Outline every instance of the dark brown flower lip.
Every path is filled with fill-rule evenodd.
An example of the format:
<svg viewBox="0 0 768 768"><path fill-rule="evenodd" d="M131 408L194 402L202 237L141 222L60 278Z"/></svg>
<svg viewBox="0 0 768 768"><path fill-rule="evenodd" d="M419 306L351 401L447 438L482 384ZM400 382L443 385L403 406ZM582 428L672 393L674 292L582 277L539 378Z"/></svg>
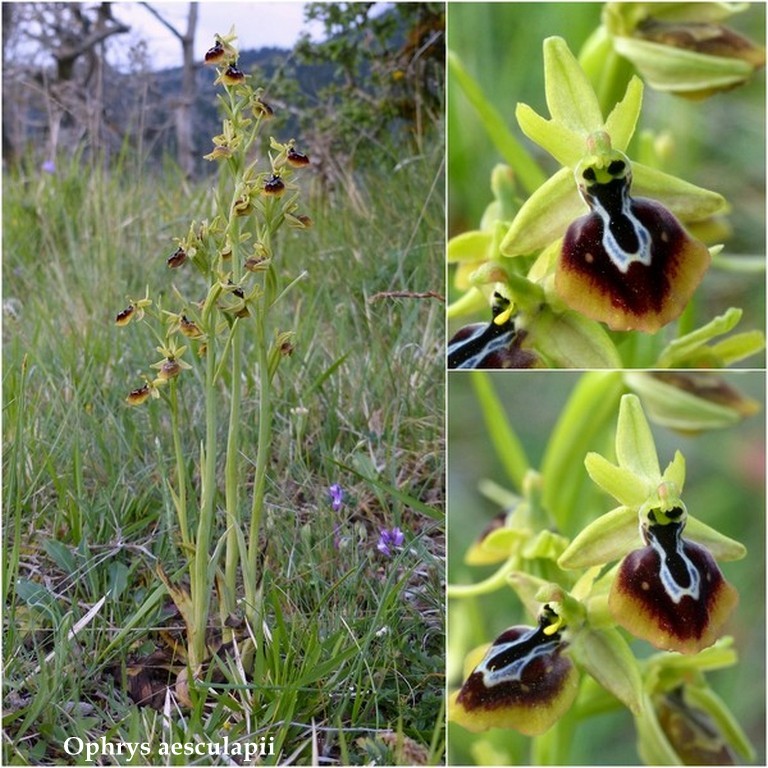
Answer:
<svg viewBox="0 0 768 768"><path fill-rule="evenodd" d="M487 710L512 706L536 707L544 705L556 695L572 667L570 659L562 654L565 646L559 633L547 635L542 627L515 626L507 629L494 641L484 658L464 683L456 701L468 710L482 709Z"/></svg>
<svg viewBox="0 0 768 768"><path fill-rule="evenodd" d="M303 167L310 164L310 160L307 155L292 148L287 151L286 158L288 163L295 167Z"/></svg>
<svg viewBox="0 0 768 768"><path fill-rule="evenodd" d="M218 41L204 54L204 62L207 64L215 64L221 62L225 57L225 50L220 41Z"/></svg>
<svg viewBox="0 0 768 768"><path fill-rule="evenodd" d="M177 268L183 265L187 259L187 254L185 250L180 246L167 260L167 266L170 268Z"/></svg>
<svg viewBox="0 0 768 768"><path fill-rule="evenodd" d="M115 323L119 326L127 325L133 315L135 311L135 306L131 304L127 307L119 312L116 316Z"/></svg>
<svg viewBox="0 0 768 768"><path fill-rule="evenodd" d="M279 176L274 174L265 181L263 189L264 193L268 195L279 196L283 194L285 190L285 184Z"/></svg>
<svg viewBox="0 0 768 768"><path fill-rule="evenodd" d="M628 554L621 563L609 596L609 607L616 621L631 633L662 649L693 653L712 644L718 637L723 624L738 600L736 592L724 579L712 555L703 547L679 536L680 524L668 523L667 525L649 526L648 533L649 545Z"/></svg>

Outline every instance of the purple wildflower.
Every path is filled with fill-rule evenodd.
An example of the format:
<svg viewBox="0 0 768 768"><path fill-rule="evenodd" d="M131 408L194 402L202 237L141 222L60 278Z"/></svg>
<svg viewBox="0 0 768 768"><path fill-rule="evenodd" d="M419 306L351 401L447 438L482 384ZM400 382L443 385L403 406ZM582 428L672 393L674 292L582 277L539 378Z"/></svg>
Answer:
<svg viewBox="0 0 768 768"><path fill-rule="evenodd" d="M392 556L392 550L401 548L404 542L404 535L398 526L390 530L384 529L380 532L379 541L376 548L383 554L388 557Z"/></svg>
<svg viewBox="0 0 768 768"><path fill-rule="evenodd" d="M337 512L341 510L344 493L342 487L338 484L333 484L329 489L329 495L333 511Z"/></svg>
<svg viewBox="0 0 768 768"><path fill-rule="evenodd" d="M42 171L48 174L55 174L56 168L54 161L50 160L47 160L42 163L41 168Z"/></svg>

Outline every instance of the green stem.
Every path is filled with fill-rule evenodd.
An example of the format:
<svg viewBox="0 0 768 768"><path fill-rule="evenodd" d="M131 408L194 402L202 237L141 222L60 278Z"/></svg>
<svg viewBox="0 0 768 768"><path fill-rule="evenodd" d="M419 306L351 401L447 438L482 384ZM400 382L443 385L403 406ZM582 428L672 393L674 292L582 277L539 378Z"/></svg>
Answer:
<svg viewBox="0 0 768 768"><path fill-rule="evenodd" d="M216 365L215 346L213 342L215 325L215 307L210 303L204 320L208 333L209 342L206 353L206 381L205 392L206 436L203 467L200 512L191 577L191 587L193 626L189 628L193 635L188 640L188 659L193 675L197 673L205 658L205 637L210 604L211 584L209 578L209 555L214 519L216 485L217 431L217 409L215 379Z"/></svg>
<svg viewBox="0 0 768 768"><path fill-rule="evenodd" d="M240 430L242 387L241 381L243 346L242 335L238 319L234 320L232 331L230 400L230 410L226 453L225 476L225 499L227 532L226 545L224 587L221 596L220 613L224 627L227 616L236 611L237 573L240 560L238 538L241 523L240 506ZM232 247L232 280L237 283L240 278L240 232L239 219L234 213L234 197L237 193L237 184L235 184L228 233Z"/></svg>
<svg viewBox="0 0 768 768"><path fill-rule="evenodd" d="M186 464L183 453L178 410L178 403L177 380L172 380L170 390L171 419L176 466L177 481L177 494L175 501L176 510L180 528L183 548L187 555L191 550L190 533L187 510L187 487Z"/></svg>

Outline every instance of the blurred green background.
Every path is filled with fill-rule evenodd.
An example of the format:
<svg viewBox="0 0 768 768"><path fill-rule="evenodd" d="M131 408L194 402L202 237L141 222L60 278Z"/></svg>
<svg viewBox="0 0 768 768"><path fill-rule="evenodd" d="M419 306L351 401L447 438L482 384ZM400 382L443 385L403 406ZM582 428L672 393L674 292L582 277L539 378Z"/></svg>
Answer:
<svg viewBox="0 0 768 768"><path fill-rule="evenodd" d="M684 499L690 513L747 545L749 553L745 560L722 564L724 575L740 592L741 602L728 626L741 660L738 666L708 674L711 687L727 702L757 749L757 765L765 765L765 394L765 377L763 372L732 372L723 374L727 382L763 405L760 413L728 429L686 436L651 423L662 469L679 448L686 458L687 473ZM512 489L487 435L468 373L452 373L448 378L448 412L449 584L476 582L490 575L494 569L463 565L464 552L499 509L478 492L478 482L486 478ZM506 414L522 442L532 466L538 468L552 429L580 373L520 371L490 374L494 389L503 403ZM530 623L512 590L502 590L480 599L448 601L448 688L455 689L461 682L461 666L465 650L490 641L508 626L521 622ZM572 761L576 765L617 765L638 763L632 717L624 710L592 718L578 729ZM482 739L500 750L495 757L507 753L526 761L528 740L512 732L493 730L478 737L451 723L449 734L450 764L474 764L473 744ZM596 490L596 516L616 507L614 500ZM647 643L636 641L632 648L642 657L653 651ZM612 436L605 435L595 443L594 450L604 450Z"/></svg>
<svg viewBox="0 0 768 768"><path fill-rule="evenodd" d="M759 72L747 85L696 103L645 87L644 106L638 130L667 131L674 137L675 153L667 172L724 194L733 208L729 218L733 231L726 243L726 255L765 256L765 77ZM599 23L602 3L448 3L448 44L506 122L549 174L557 170L557 163L523 136L513 115L518 102L527 103L543 116L548 116L543 89L542 41L553 34L564 37L575 54ZM448 77L448 121L449 237L478 226L485 206L491 201L490 172L501 159L474 111L454 81ZM730 274L710 270L699 292L703 315L708 318L731 305L746 309L742 328L765 328L765 294L763 276ZM765 45L765 3L756 3L726 21L727 26L750 37L754 42ZM762 367L754 358L750 364Z"/></svg>

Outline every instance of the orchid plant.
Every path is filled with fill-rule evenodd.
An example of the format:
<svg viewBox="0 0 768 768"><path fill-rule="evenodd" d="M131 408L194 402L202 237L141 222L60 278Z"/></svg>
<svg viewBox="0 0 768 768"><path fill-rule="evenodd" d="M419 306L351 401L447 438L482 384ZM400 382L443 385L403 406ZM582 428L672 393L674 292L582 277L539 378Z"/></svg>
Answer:
<svg viewBox="0 0 768 768"><path fill-rule="evenodd" d="M724 235L719 223L730 207L721 195L662 171L652 150L644 162L629 154L643 105L644 82L637 74L622 78L609 76L621 70L616 61L636 62L637 72L652 86L700 98L745 81L764 60L764 52L713 24L712 12L698 4L676 3L665 9L644 3L607 3L603 22L578 61L562 38L548 37L543 44L546 102L551 116L545 119L526 104L517 104L516 116L521 132L560 163L560 169L546 180L521 143L506 135L505 153L513 165L496 167L490 183L496 200L487 209L480 229L459 234L449 242L448 258L460 296L449 308L449 318L490 310L491 320L462 327L448 343L449 368L506 368L555 367L608 368L635 367L626 338L636 334L657 335L684 314L710 264L719 258L723 245L703 243ZM763 333L749 330L721 339L739 323L741 311L735 306L696 329L683 329L665 347L660 344L652 367L728 366L763 350ZM482 105L482 97L454 54L448 59L456 80ZM703 52L691 50L690 38L704 26L720 42Z"/></svg>
<svg viewBox="0 0 768 768"><path fill-rule="evenodd" d="M204 62L217 70L215 83L221 86L222 132L213 137L213 148L204 158L218 165L219 184L215 194L215 212L211 219L192 221L166 262L170 271L194 269L202 280L188 296L190 281L184 281L185 290L173 286L176 305L171 312L149 296L129 298L127 307L115 316L118 327L145 320L157 340L160 359L150 366L155 372L125 398L132 407L159 400L169 408L175 459L175 476L166 483L177 516L176 543L186 566L188 587L175 582L159 565L157 571L186 625L186 666L176 687L181 699L189 701L188 690L200 679L211 654L209 620L215 591L222 637L232 637L231 623L244 615L251 628L259 626L259 539L271 445L274 380L279 367L293 352L292 331L278 327L274 309L301 275L283 284L277 235L282 227L308 228L312 221L299 210L299 192L293 176L311 161L291 140L283 143L271 136L268 151L263 153L264 133L274 112L260 90L239 67L234 30L217 37ZM196 467L192 472L184 448L185 424L183 402L190 398L196 369L203 383L204 431ZM258 442L254 456L240 435L244 381L254 376L258 401ZM220 457L223 461L222 497L220 502ZM242 511L247 500L250 513L245 519Z"/></svg>
<svg viewBox="0 0 768 768"><path fill-rule="evenodd" d="M749 760L755 753L729 707L713 691L704 673L737 664L737 653L727 631L739 598L719 566L745 558L746 547L707 524L705 509L700 516L689 513L685 505L686 461L678 450L663 469L642 402L655 378L652 374L591 373L580 379L551 437L540 472L527 465L521 445L483 373L475 372L473 380L496 446L508 454L507 461L518 486L514 492L486 484L487 494L505 508L464 554L467 565L495 566L496 571L480 582L448 585L449 613L462 601L509 589L531 617L533 623L511 625L490 643L473 650L465 657L461 685L449 695L449 719L459 725L454 734L514 731L531 738L531 764L568 764L573 729L606 708L606 700L626 709L634 719L639 756L648 764L723 764L738 754ZM689 430L715 426L708 416L713 399L703 391L683 391L671 384L682 396L671 404ZM598 490L614 498L619 506L601 515L589 508L573 508L580 476L584 469ZM577 463L575 453L615 418L614 448L603 453L588 450ZM738 420L755 406L731 391L732 399L717 405ZM657 649L651 656L641 650L643 645ZM473 743L481 754L482 739Z"/></svg>

